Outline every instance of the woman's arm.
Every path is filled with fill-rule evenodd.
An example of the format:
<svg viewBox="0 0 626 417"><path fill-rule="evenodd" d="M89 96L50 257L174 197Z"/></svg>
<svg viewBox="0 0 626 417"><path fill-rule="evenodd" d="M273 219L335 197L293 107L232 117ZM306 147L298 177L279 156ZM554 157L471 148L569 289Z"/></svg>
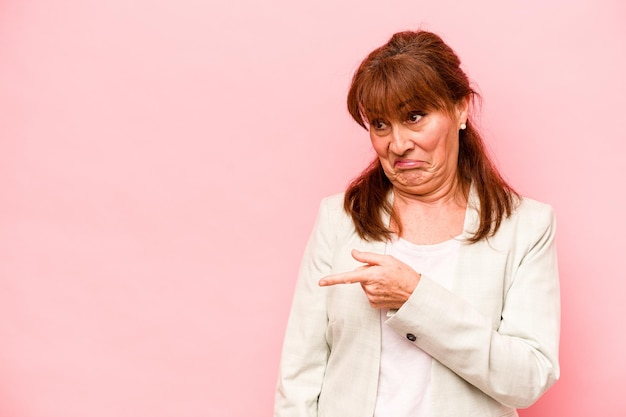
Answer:
<svg viewBox="0 0 626 417"><path fill-rule="evenodd" d="M464 379L504 405L517 408L527 407L536 401L559 377L558 353L560 318L560 302L555 240L555 221L552 209L542 205L532 210L510 231L513 248L508 255L515 263L511 269L511 286L504 286L504 294L486 294L485 300L502 300L501 317L492 317L480 311L476 301L447 290L424 276L409 300L386 323L400 333L415 339L413 343ZM477 277L469 267L460 278L471 284L490 279L504 280L504 277ZM490 263L489 252L473 262ZM484 248L487 253L493 247L486 241Z"/></svg>
<svg viewBox="0 0 626 417"><path fill-rule="evenodd" d="M285 336L279 372L279 378L276 390L274 417L317 417L317 401L320 393L329 353L329 347L326 341L327 318L325 292L319 290L318 280L329 272L331 267L332 245L333 235L326 205L322 203L316 222L306 247L301 265Z"/></svg>

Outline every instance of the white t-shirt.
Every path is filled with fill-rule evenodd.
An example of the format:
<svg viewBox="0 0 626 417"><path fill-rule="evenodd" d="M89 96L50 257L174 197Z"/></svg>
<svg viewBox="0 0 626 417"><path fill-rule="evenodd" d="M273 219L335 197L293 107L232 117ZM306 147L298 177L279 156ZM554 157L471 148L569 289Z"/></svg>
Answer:
<svg viewBox="0 0 626 417"><path fill-rule="evenodd" d="M432 417L429 394L432 360L430 356L407 340L404 334L398 334L385 324L389 313L387 309L381 309L382 338L381 359L377 399L374 417ZM452 239L442 243L431 245L417 245L400 238L387 244L386 253L393 256L449 290L458 251L461 243L460 239Z"/></svg>

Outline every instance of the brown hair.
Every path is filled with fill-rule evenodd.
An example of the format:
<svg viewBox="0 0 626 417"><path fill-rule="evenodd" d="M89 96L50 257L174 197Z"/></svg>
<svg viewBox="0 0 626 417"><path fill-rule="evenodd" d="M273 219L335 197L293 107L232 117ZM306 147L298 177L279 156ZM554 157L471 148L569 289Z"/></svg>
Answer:
<svg viewBox="0 0 626 417"><path fill-rule="evenodd" d="M387 43L369 54L354 74L347 99L348 110L356 122L367 130L370 121L380 117L402 120L408 109L447 111L451 115L458 102L466 99L472 102L478 98L478 94L471 88L468 78L460 67L461 62L453 50L437 35L426 31L407 31L394 34ZM498 229L503 219L511 214L518 196L502 177L488 155L481 136L468 118L466 129L459 131L458 178L463 187L475 186L479 199L480 226L468 240L472 244L493 235ZM366 240L388 240L393 232L383 223L381 213L386 211L400 228L400 223L387 197L392 185L386 176L377 157L349 186L345 194L344 208L351 217L360 237Z"/></svg>

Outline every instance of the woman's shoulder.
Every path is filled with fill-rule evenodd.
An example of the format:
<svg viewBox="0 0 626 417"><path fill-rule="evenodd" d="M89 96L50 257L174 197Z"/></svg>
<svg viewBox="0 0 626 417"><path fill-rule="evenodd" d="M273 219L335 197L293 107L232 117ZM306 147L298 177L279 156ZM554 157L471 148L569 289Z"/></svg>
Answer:
<svg viewBox="0 0 626 417"><path fill-rule="evenodd" d="M329 195L322 198L320 205L326 209L335 210L339 209L343 210L344 199L345 193L343 192L333 194Z"/></svg>
<svg viewBox="0 0 626 417"><path fill-rule="evenodd" d="M352 222L350 217L344 208L344 192L338 193L326 196L321 199L319 210L319 216L337 225L342 224L351 225Z"/></svg>
<svg viewBox="0 0 626 417"><path fill-rule="evenodd" d="M518 200L518 204L513 214L516 215L526 217L547 217L552 218L554 215L554 209L550 204L536 200L532 198L524 196L520 196Z"/></svg>
<svg viewBox="0 0 626 417"><path fill-rule="evenodd" d="M516 204L511 214L502 220L496 232L484 241L489 242L489 247L502 249L521 248L525 250L533 245L544 236L553 235L556 229L556 220L552 206L546 203L527 197L519 196L516 200Z"/></svg>
<svg viewBox="0 0 626 417"><path fill-rule="evenodd" d="M519 197L517 206L509 218L504 221L503 225L507 224L513 227L520 233L539 231L553 228L556 221L553 207L549 204L536 200L532 198L523 196Z"/></svg>

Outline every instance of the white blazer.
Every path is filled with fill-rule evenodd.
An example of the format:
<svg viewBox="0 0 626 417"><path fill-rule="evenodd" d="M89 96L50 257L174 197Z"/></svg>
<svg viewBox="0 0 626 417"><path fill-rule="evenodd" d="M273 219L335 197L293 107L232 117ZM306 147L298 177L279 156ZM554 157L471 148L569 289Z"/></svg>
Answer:
<svg viewBox="0 0 626 417"><path fill-rule="evenodd" d="M492 417L518 416L516 408L527 407L537 400L559 377L558 352L560 325L560 303L555 236L555 216L550 206L525 198L511 216L504 220L496 235L474 244L462 243L452 290L446 290L424 275L410 298L386 323L399 333L413 340L414 344L432 356L431 387L432 417ZM381 327L379 311L371 307L359 284L318 287L318 281L326 275L353 270L361 265L351 257L351 249L385 254L385 242L368 242L359 238L349 217L343 209L343 193L323 199L316 223L304 253L284 341L275 401L274 417L372 417L375 408L381 347ZM477 196L472 189L465 218L464 236L468 236L479 224Z"/></svg>

